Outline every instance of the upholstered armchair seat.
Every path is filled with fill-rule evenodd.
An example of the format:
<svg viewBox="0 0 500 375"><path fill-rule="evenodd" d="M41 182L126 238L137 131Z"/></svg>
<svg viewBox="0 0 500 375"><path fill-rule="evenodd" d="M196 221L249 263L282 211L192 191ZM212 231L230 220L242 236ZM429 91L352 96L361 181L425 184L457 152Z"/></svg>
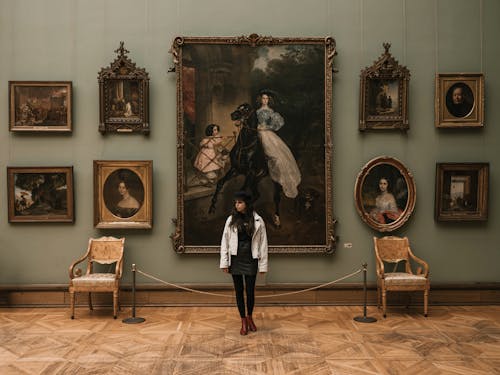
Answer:
<svg viewBox="0 0 500 375"><path fill-rule="evenodd" d="M99 288L101 287L105 289L113 288L116 280L116 275L112 273L96 273L87 275L77 277L73 279L73 286L75 291L79 291L79 289L86 289L91 287L94 288Z"/></svg>
<svg viewBox="0 0 500 375"><path fill-rule="evenodd" d="M417 275L401 272L394 272L385 274L385 283L386 287L406 285L411 286L425 286L428 280L422 275Z"/></svg>

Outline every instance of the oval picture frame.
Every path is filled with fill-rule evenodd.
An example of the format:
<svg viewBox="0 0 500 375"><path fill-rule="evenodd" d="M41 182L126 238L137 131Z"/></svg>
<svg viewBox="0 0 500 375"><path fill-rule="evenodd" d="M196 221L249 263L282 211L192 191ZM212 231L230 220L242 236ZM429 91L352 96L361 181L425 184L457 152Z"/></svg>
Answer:
<svg viewBox="0 0 500 375"><path fill-rule="evenodd" d="M354 196L356 208L362 220L372 228L380 232L390 232L396 230L406 223L413 211L415 206L416 196L416 187L414 179L410 172L402 162L395 158L387 156L381 156L373 159L366 163L358 175L356 180Z"/></svg>

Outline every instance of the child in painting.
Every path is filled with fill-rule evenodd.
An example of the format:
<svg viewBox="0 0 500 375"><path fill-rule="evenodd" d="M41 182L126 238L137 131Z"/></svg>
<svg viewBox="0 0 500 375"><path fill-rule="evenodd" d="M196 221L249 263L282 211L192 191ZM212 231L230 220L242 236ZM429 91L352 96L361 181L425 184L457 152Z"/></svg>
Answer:
<svg viewBox="0 0 500 375"><path fill-rule="evenodd" d="M210 183L215 183L218 176L217 172L224 167L227 158L228 157L222 154L222 136L220 136L220 127L215 124L211 124L206 127L205 132L206 137L203 138L200 143L200 149L194 161L194 167L206 177Z"/></svg>

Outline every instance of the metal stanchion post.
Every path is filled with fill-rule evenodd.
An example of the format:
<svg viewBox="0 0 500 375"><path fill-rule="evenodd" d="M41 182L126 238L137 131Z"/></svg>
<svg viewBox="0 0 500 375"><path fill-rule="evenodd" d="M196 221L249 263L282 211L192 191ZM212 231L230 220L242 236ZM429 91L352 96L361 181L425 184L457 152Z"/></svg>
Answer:
<svg viewBox="0 0 500 375"><path fill-rule="evenodd" d="M136 264L132 264L133 283L132 286L132 297L133 301L132 310L132 317L127 318L122 320L123 323L132 324L141 323L145 321L145 318L140 317L136 317L136 298L135 294L136 286Z"/></svg>
<svg viewBox="0 0 500 375"><path fill-rule="evenodd" d="M373 317L367 317L367 275L367 263L365 263L361 266L363 266L363 281L364 301L363 316L359 316L352 318L356 321L359 322L368 323L372 323L377 321L377 319Z"/></svg>

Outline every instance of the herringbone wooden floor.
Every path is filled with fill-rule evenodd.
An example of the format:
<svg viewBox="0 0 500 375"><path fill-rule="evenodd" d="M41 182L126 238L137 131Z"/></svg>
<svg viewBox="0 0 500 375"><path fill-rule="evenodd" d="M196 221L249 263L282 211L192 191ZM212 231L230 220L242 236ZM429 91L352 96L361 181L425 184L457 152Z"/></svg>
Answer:
<svg viewBox="0 0 500 375"><path fill-rule="evenodd" d="M308 375L331 374L464 374L500 374L500 306L466 307L430 307L428 318L424 318L420 309L391 308L384 320L374 306L368 308L368 315L379 319L377 323L365 324L353 321L354 316L363 315L360 307L257 307L254 317L259 330L246 336L239 336L239 318L235 308L219 307L191 307L139 308L136 315L146 318L146 323L134 325L122 324L121 319L130 316L130 309L122 309L118 320L113 320L111 310L104 308L91 312L85 308L77 308L75 320L70 320L68 310L58 308L0 309L0 374L197 374L303 374Z"/></svg>

